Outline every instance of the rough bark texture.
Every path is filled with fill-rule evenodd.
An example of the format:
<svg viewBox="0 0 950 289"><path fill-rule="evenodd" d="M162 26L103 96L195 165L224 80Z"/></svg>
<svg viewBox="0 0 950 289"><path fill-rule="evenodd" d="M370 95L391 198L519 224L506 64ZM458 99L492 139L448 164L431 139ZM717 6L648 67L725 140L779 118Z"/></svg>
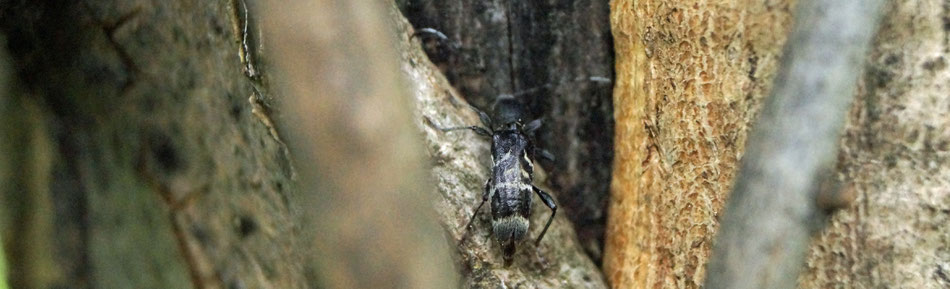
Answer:
<svg viewBox="0 0 950 289"><path fill-rule="evenodd" d="M945 1L893 1L882 25L868 61L841 145L838 177L850 182L857 195L854 205L835 214L827 230L816 238L809 255L807 269L799 279L801 288L950 288L950 200L950 99L947 94L950 77L947 62L950 57L950 5Z"/></svg>
<svg viewBox="0 0 950 289"><path fill-rule="evenodd" d="M798 279L801 288L942 288L950 286L947 261L950 248L946 223L948 219L948 155L950 140L946 128L950 119L946 94L948 46L947 4L935 1L895 1L886 17L868 60L842 141L836 178L845 181L845 188L858 195L854 205L833 215L828 230L817 237L812 245L804 274ZM711 7L680 5L665 1L614 1L612 21L617 49L617 152L612 197L605 264L606 275L614 288L696 288L703 276L676 274L688 265L705 263L709 239L715 231L671 237L668 230L712 222L715 230L715 213L701 218L676 218L701 209L690 195L698 190L682 186L695 183L693 179L680 180L657 168L656 151L681 146L670 141L658 144L656 140L683 134L683 140L695 139L697 134L671 133L670 118L695 121L696 117L661 118L658 126L649 123L657 113L683 110L669 104L649 105L649 100L667 95L669 102L684 96L668 88L658 87L657 77L665 75L667 83L682 85L691 75L666 72L674 68L685 69L695 65L694 58L707 54L692 44L707 34L701 13ZM751 76L720 82L738 84L755 102L767 92L776 68L778 51L789 25L791 6L775 1L766 3L737 3L729 9L715 9L711 16L728 18L748 43L730 53L738 63L723 63ZM741 148L748 119L729 129L740 133L737 143L729 145ZM721 201L732 176L724 176L713 197ZM753 116L758 106L745 104L734 108ZM734 74L733 69L711 75L717 78ZM701 240L699 249L689 249L688 243ZM712 59L725 52L715 49ZM733 173L731 165L720 173Z"/></svg>
<svg viewBox="0 0 950 289"><path fill-rule="evenodd" d="M400 38L397 44L398 50L405 52L401 55L403 72L409 77L418 110L417 123L426 141L426 149L433 162L433 178L438 186L436 207L450 242L457 244L458 256L457 265L463 276L462 288L604 288L605 284L597 266L584 254L569 221L560 212L539 247L529 241L522 242L511 266L505 268L499 247L490 235L489 214L486 206L467 233L464 227L480 199L483 185L488 176L490 162L488 141L468 131L444 132L434 128L475 124L479 119L423 52L417 41L409 41L412 29L407 22L397 23ZM535 198L529 236L538 236L550 211ZM536 184L543 182L543 176L537 176Z"/></svg>
<svg viewBox="0 0 950 289"><path fill-rule="evenodd" d="M317 266L320 288L451 288L457 284L449 247L440 229L432 204L435 188L426 177L424 150L413 112L413 100L401 81L403 76L393 42L400 37L399 51L405 54L419 49L406 45L407 26L390 1L300 1L271 1L261 20L272 43L273 59L288 83L287 96L281 99L287 115L284 124L300 167L302 199L308 217L300 225L314 227L304 232L309 241L312 237L315 255L308 255Z"/></svg>
<svg viewBox="0 0 950 289"><path fill-rule="evenodd" d="M408 19L416 28L431 27L443 32L449 37L448 43L437 44L430 40L429 56L441 69L448 79L469 102L491 113L494 103L500 95L526 93L515 96L526 108L525 120L543 117L545 122L538 137L540 147L550 150L557 158L553 163L541 163L552 173L548 183L561 194L556 196L562 209L576 225L581 242L592 257L598 260L601 256L612 154L613 122L610 79L613 75L613 59L608 17L608 3L604 0L562 1L521 1L503 0L481 1L451 1L407 0L401 6Z"/></svg>
<svg viewBox="0 0 950 289"><path fill-rule="evenodd" d="M95 5L56 5L24 1L0 5L0 27L11 55L13 88L0 91L0 154L0 217L4 248L11 260L11 284L16 288L302 288L317 287L364 288L445 288L455 284L444 240L422 195L405 192L423 192L422 144L402 142L386 147L391 139L414 139L409 105L384 105L382 101L362 102L367 111L352 111L344 121L331 114L321 114L318 124L345 137L351 124L379 120L372 112L381 105L388 108L382 115L403 120L402 131L391 121L376 122L370 139L356 138L366 148L394 149L373 154L327 154L325 138L312 138L321 150L318 168L335 165L334 161L386 171L365 182L366 174L323 176L319 193L348 192L343 184L362 184L362 195L314 200L314 194L297 194L289 155L266 105L259 100L271 98L268 70L258 63L259 39L250 11L243 1L222 1L198 4L169 1L125 1ZM400 88L395 55L370 54L363 48L339 57L346 64L333 72L349 71L352 84L375 83L372 95L386 99ZM322 16L333 27L353 30L320 39L339 44L360 35L358 46L387 52L391 42L385 42L389 16L369 13L362 26ZM299 125L288 130L304 137L317 126L312 118L296 117ZM281 100L301 109L322 99L307 96ZM336 79L326 75L313 82L310 74L293 74L297 84L325 83ZM372 11L365 7L333 7L298 11ZM267 16L289 22L313 17L289 13ZM320 210L322 219L305 218L299 207ZM351 238L335 243L324 232ZM401 226L388 226L377 219L398 220ZM316 43L310 41L297 49L309 51ZM310 58L293 54L304 67ZM340 98L358 93L340 89ZM366 71L380 71L383 76L359 74ZM326 27L311 27L310 32L329 31ZM355 234L364 242L350 242ZM404 209L416 214L394 214ZM283 28L284 33L301 32Z"/></svg>
<svg viewBox="0 0 950 289"><path fill-rule="evenodd" d="M15 85L8 99L10 113L4 113L4 141L14 144L4 160L19 167L3 181L4 247L11 263L11 286L18 288L301 288L307 282L300 254L294 254L296 227L291 163L257 99L258 80L247 77L239 54L241 38L236 2L144 1L106 1L72 4L41 1L5 1L0 8L0 30L6 37Z"/></svg>
<svg viewBox="0 0 950 289"><path fill-rule="evenodd" d="M730 195L707 269L708 276L703 288L727 288L744 289L763 288L794 289L804 263L812 232L824 227L825 209L818 202L820 194L835 195L836 179L831 178L837 159L837 144L856 88L858 75L863 69L870 45L883 13L883 0L841 0L837 1L801 0L796 10L796 23L783 52L783 60L771 91L749 137L735 186Z"/></svg>
<svg viewBox="0 0 950 289"><path fill-rule="evenodd" d="M616 127L615 157L604 263L604 271L613 288L698 288L703 282L712 239L718 226L718 217L731 186L747 135L748 126L756 115L762 98L768 92L775 74L781 48L790 25L792 4L784 1L724 1L689 3L673 1L639 1L618 0L611 2L611 20L617 55L617 78L614 96Z"/></svg>

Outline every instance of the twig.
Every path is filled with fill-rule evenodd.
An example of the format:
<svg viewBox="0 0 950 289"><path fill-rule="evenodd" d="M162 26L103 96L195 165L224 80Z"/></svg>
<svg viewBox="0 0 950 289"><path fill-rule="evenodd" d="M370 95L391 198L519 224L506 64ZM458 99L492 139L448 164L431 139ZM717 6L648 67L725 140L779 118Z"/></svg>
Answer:
<svg viewBox="0 0 950 289"><path fill-rule="evenodd" d="M784 58L771 95L766 101L761 117L751 133L739 176L725 210L721 229L715 243L705 288L794 288L803 264L811 233L821 227L820 217L822 212L816 204L816 195L824 174L831 173L836 157L839 135L856 86L856 81L882 14L883 0L843 0L833 1L807 0L800 2L795 27L785 47Z"/></svg>

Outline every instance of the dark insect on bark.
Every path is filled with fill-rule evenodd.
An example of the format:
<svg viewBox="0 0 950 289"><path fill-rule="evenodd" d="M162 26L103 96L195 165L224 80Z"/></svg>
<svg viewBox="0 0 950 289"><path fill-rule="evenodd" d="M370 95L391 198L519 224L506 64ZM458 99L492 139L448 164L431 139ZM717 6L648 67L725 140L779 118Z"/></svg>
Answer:
<svg viewBox="0 0 950 289"><path fill-rule="evenodd" d="M531 193L535 193L552 212L544 228L535 241L536 245L541 241L552 222L558 208L552 196L533 185L533 161L537 155L552 161L554 156L547 151L536 148L533 140L535 131L541 126L541 120L537 119L523 125L524 107L515 97L524 94L533 93L550 85L546 85L517 93L501 95L497 98L493 111L499 126L493 125L493 119L483 111L473 106L470 107L477 112L484 127L478 125L446 128L436 127L443 131L470 130L481 136L491 137L492 169L491 177L485 183L481 201L466 225L466 230L470 229L472 223L485 202L491 199L492 234L502 247L505 266L510 265L516 250L516 243L525 237L528 230L532 204ZM447 44L449 40L443 33L431 28L422 28L413 34L412 37L433 37ZM458 49L457 45L448 44L448 49Z"/></svg>
<svg viewBox="0 0 950 289"><path fill-rule="evenodd" d="M481 136L491 137L492 169L491 177L485 183L481 201L466 226L466 231L470 228L480 209L491 198L492 234L502 248L505 265L510 265L516 250L516 243L524 238L528 232L532 201L531 194L535 193L552 212L544 228L535 241L536 244L540 243L553 220L557 207L553 197L532 184L533 176L533 161L536 155L553 161L553 156L548 152L535 147L532 139L535 131L541 126L541 120L537 119L526 124L522 123L517 105L513 102L509 104L502 102L496 108L498 119L503 121L500 125L494 126L491 118L484 112L472 106L479 116L484 126L471 126L438 128L443 131L470 130Z"/></svg>

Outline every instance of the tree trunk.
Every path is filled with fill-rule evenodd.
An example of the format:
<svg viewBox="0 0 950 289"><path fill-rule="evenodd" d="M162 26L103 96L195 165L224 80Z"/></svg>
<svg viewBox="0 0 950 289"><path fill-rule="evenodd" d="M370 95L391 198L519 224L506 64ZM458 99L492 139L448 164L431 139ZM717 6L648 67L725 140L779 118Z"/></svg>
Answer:
<svg viewBox="0 0 950 289"><path fill-rule="evenodd" d="M145 288L304 287L306 280L301 256L288 249L297 246L294 238L283 238L294 233L293 171L283 144L270 132L254 91L258 81L245 76L239 54L238 8L226 1L208 5L170 1L120 1L104 3L55 4L42 1L9 1L4 3L1 30L5 36L14 78L7 113L2 113L12 145L7 161L20 167L3 186L4 246L11 263L11 285L16 288Z"/></svg>
<svg viewBox="0 0 950 289"><path fill-rule="evenodd" d="M665 1L619 1L611 2L611 17L617 52L617 83L614 96L616 122L615 157L604 265L605 274L613 288L699 288L703 281L712 241L718 225L718 218L734 178L750 124L755 117L763 97L768 93L777 68L781 48L791 21L791 5L786 2L723 1L717 4L693 4Z"/></svg>
<svg viewBox="0 0 950 289"><path fill-rule="evenodd" d="M0 94L0 228L12 288L421 288L446 288L455 284L446 246L424 193L435 190L424 179L422 145L409 121L411 112L385 26L394 14L383 13L379 4L298 1L278 4L300 8L270 15L241 0L204 2L143 0L88 4L53 4L46 1L7 1L0 5L0 34L10 57L1 57ZM299 47L269 47L255 22L309 23L315 19L326 22L303 27L284 28L267 35ZM355 99L336 114L300 115L313 105L351 98ZM334 74L316 79L288 68L333 69ZM264 60L272 59L290 76L278 79ZM333 141L348 141L343 154L326 148ZM342 49L344 57L309 58L314 48L336 57ZM300 141L291 155L281 136ZM272 48L291 59L260 55ZM332 140L311 133L334 131ZM339 93L317 97L304 91ZM341 79L355 85L336 86ZM372 114L380 104L388 110ZM380 134L366 134L367 125ZM306 160L300 171L292 165Z"/></svg>
<svg viewBox="0 0 950 289"><path fill-rule="evenodd" d="M760 98L769 92L796 1L730 2L713 6L676 4L668 1L613 1L612 18L617 54L617 84L615 102L617 120L616 153L604 267L612 288L697 288L702 284L711 241L718 227L718 216L731 185L750 122L758 112ZM844 181L844 200L831 200L830 206L847 204L848 193L856 197L854 204L833 214L828 228L814 239L805 269L798 280L800 288L941 288L950 286L950 266L946 262L950 248L947 229L948 179L948 125L946 87L947 7L938 1L906 1L892 5L868 57L840 147L836 178Z"/></svg>
<svg viewBox="0 0 950 289"><path fill-rule="evenodd" d="M504 94L514 94L518 102L526 107L524 121L543 117L544 124L538 137L539 146L552 152L557 159L553 162L540 163L550 172L550 186L561 194L556 196L563 210L575 224L579 238L590 256L599 262L601 255L612 157L613 119L610 81L613 77L613 59L608 17L608 0L565 1L449 1L405 0L400 7L415 28L435 28L448 36L448 43L432 44L428 54L465 99L492 114L497 100Z"/></svg>

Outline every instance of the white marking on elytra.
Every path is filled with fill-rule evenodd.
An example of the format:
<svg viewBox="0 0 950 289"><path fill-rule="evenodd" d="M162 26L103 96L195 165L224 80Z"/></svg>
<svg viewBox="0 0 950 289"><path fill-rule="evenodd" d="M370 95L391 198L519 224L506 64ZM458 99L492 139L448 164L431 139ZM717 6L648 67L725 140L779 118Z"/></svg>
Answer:
<svg viewBox="0 0 950 289"><path fill-rule="evenodd" d="M499 183L494 186L496 189L499 188L511 188L525 190L532 189L531 185L519 182L507 182L503 183Z"/></svg>

